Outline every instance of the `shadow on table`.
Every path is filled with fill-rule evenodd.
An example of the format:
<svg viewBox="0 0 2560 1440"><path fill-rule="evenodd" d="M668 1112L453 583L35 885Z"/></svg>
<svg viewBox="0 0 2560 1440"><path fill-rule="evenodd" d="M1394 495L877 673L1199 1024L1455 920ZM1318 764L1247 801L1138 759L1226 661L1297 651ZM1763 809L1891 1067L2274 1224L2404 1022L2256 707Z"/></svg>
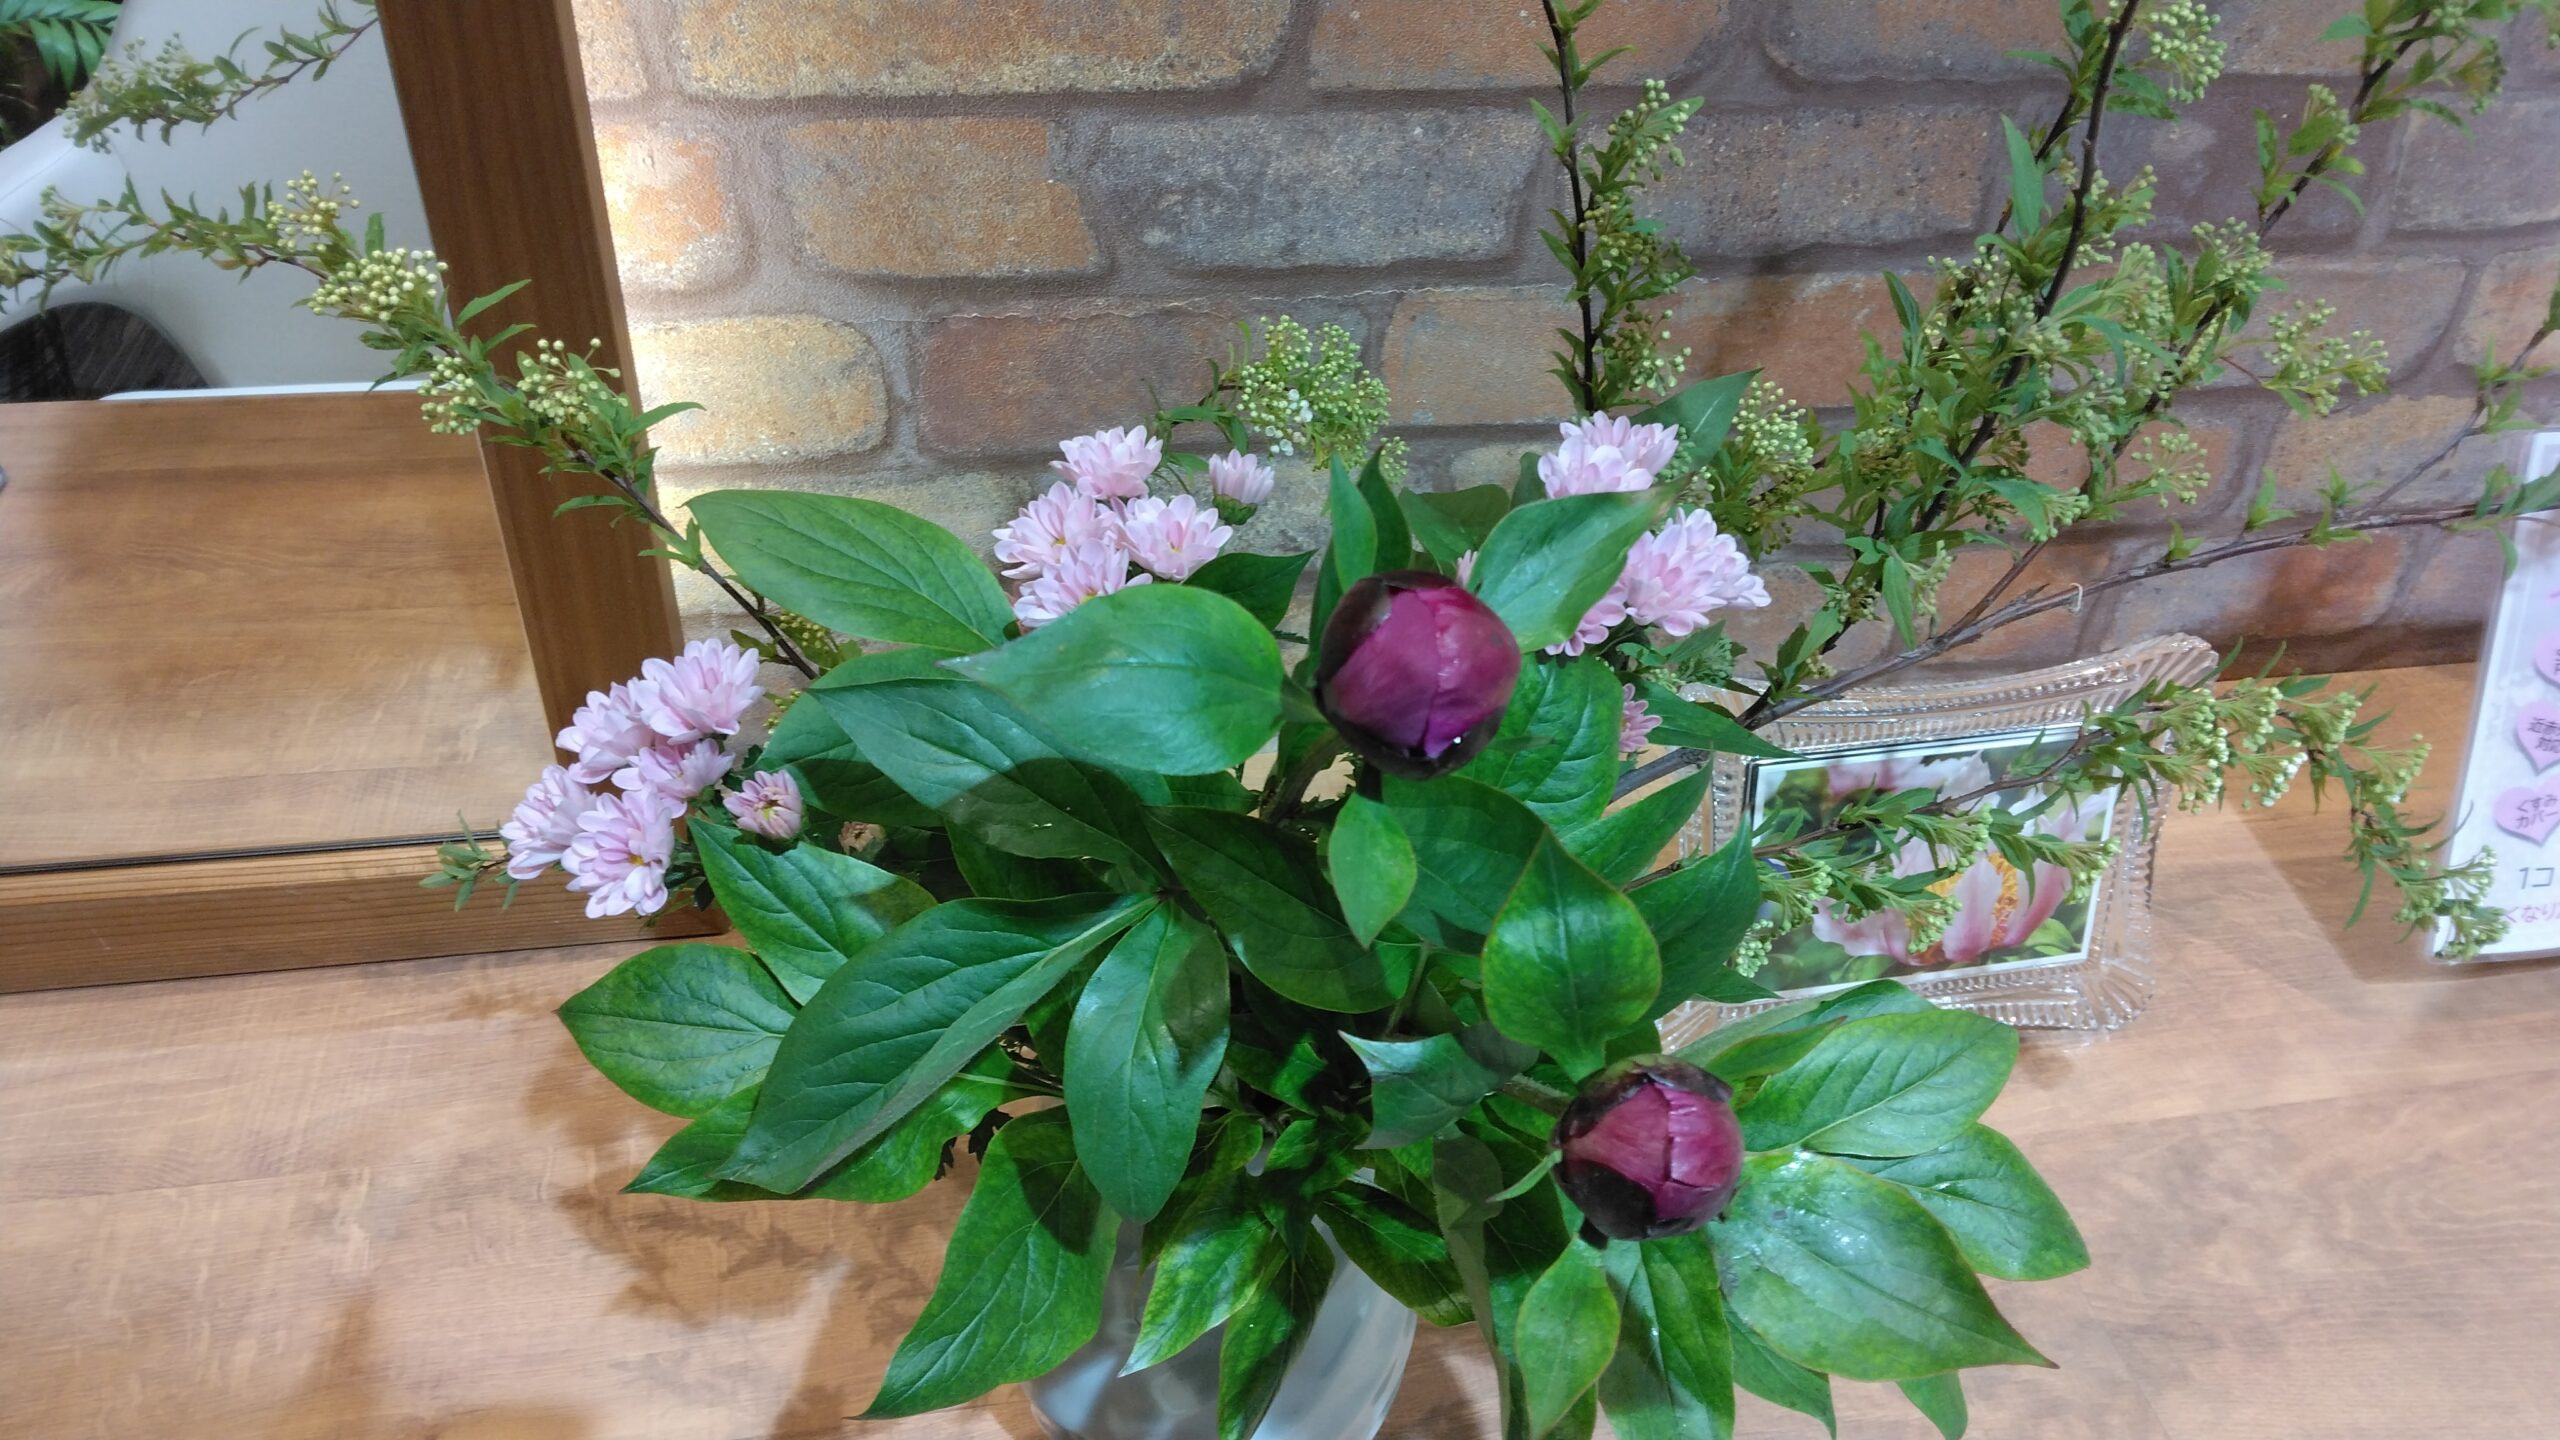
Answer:
<svg viewBox="0 0 2560 1440"><path fill-rule="evenodd" d="M273 1440L345 1440L349 1437L432 1437L436 1440L598 1440L593 1425L582 1416L556 1409L527 1406L487 1406L423 1419L407 1413L385 1384L379 1364L374 1297L366 1293L343 1302L328 1341L316 1351L302 1388L279 1406L259 1433Z"/></svg>

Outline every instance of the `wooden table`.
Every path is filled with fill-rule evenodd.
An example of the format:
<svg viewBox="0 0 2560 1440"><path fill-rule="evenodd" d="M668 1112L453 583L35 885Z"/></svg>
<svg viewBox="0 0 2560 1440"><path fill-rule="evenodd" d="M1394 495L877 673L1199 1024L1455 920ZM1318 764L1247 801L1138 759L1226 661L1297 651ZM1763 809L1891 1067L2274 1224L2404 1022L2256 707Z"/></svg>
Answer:
<svg viewBox="0 0 2560 1440"><path fill-rule="evenodd" d="M885 1212L819 1203L711 1207L616 1192L674 1123L626 1100L582 1064L548 1010L620 956L587 948L0 998L0 1430L12 1436L299 1440L735 1440L836 1435L1031 1440L1037 1427L1011 1389L956 1414L856 1427L890 1349L931 1285L958 1184ZM2538 1440L2560 1428L2560 967L2433 970L2381 924L2339 932L2353 889L2331 820L2295 802L2273 812L2178 819L2159 874L2162 994L2150 1014L2115 1038L2036 1037L1992 1120L2018 1137L2082 1219L2097 1264L2066 1281L1997 1287L2003 1305L2062 1370L1976 1372L1973 1433L1988 1440ZM1494 1433L1472 1332L1424 1332L1387 1435L1405 1440L1465 1440ZM2385 690L2451 742L2471 689L2462 670L2395 675ZM1844 1436L1930 1435L1888 1387L1840 1386ZM1813 1440L1820 1427L1747 1400L1743 1435Z"/></svg>
<svg viewBox="0 0 2560 1440"><path fill-rule="evenodd" d="M329 394L0 405L0 736L0 867L453 834L458 809L493 827L552 753L478 448L470 439L428 433L411 394Z"/></svg>

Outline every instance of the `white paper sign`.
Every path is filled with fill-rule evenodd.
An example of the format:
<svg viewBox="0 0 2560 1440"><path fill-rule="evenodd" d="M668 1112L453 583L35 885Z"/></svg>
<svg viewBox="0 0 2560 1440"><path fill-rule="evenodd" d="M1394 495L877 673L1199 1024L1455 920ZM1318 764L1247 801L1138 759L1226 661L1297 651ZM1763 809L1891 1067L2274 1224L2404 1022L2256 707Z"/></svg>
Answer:
<svg viewBox="0 0 2560 1440"><path fill-rule="evenodd" d="M2560 511L2521 520L2513 530L2520 561L2505 583L2483 647L2473 728L2462 774L2448 858L2459 863L2488 850L2495 854L2495 878L2487 902L2506 911L2512 928L2504 941L2481 952L2480 959L2510 959L2560 954ZM2534 436L2524 475L2537 478L2560 467L2560 431ZM2436 943L2442 946L2447 930L2440 925Z"/></svg>

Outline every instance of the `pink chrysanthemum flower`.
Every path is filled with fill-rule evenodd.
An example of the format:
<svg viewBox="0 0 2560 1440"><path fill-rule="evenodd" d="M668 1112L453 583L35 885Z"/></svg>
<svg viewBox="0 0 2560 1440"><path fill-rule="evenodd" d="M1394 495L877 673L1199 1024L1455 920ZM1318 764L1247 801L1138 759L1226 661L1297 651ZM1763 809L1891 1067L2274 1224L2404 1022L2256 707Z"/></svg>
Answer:
<svg viewBox="0 0 2560 1440"><path fill-rule="evenodd" d="M629 766L617 771L612 779L623 791L652 790L682 806L727 775L733 761L719 741L706 739L683 745L663 743L640 752Z"/></svg>
<svg viewBox="0 0 2560 1440"><path fill-rule="evenodd" d="M1623 579L1616 584L1584 615L1573 635L1545 649L1546 654L1560 656L1579 656L1592 646L1604 642L1614 628L1629 616L1626 584Z"/></svg>
<svg viewBox="0 0 2560 1440"><path fill-rule="evenodd" d="M803 824L805 811L802 793L796 779L787 771L770 771L751 774L738 790L723 797L723 805L743 829L780 842L796 839Z"/></svg>
<svg viewBox="0 0 2560 1440"><path fill-rule="evenodd" d="M1623 684L1622 689L1623 696L1622 723L1619 746L1622 756L1634 756L1649 744L1649 736L1662 722L1661 717L1652 714L1646 702L1638 697L1633 684Z"/></svg>
<svg viewBox="0 0 2560 1440"><path fill-rule="evenodd" d="M574 712L571 725L561 730L555 739L558 747L579 757L568 769L569 776L582 785L601 785L640 751L658 742L660 738L648 723L632 683L617 683L607 692L590 692L586 703Z"/></svg>
<svg viewBox="0 0 2560 1440"><path fill-rule="evenodd" d="M1147 574L1131 575L1128 552L1116 545L1096 543L1077 548L1024 586L1013 607L1016 617L1027 631L1056 619L1088 599L1151 582Z"/></svg>
<svg viewBox="0 0 2560 1440"><path fill-rule="evenodd" d="M1181 582L1220 553L1235 531L1221 522L1215 510L1203 510L1191 496L1178 496L1170 500L1143 498L1128 502L1117 525L1124 547L1138 563L1159 578Z"/></svg>
<svg viewBox="0 0 2560 1440"><path fill-rule="evenodd" d="M597 796L560 765L547 766L499 831L508 848L507 874L516 881L535 879L560 861L577 835L579 819L597 803Z"/></svg>
<svg viewBox="0 0 2560 1440"><path fill-rule="evenodd" d="M1638 425L1627 418L1600 414L1579 422L1567 422L1559 428L1568 441L1578 436L1590 446L1614 449L1631 466L1652 476L1659 476L1670 464L1679 449L1680 433L1673 427L1657 424Z"/></svg>
<svg viewBox="0 0 2560 1440"><path fill-rule="evenodd" d="M1537 470L1549 498L1589 494L1643 491L1653 484L1654 472L1636 465L1630 457L1612 445L1596 443L1567 426L1567 437L1556 452L1540 459Z"/></svg>
<svg viewBox="0 0 2560 1440"><path fill-rule="evenodd" d="M1276 473L1273 467L1244 452L1231 450L1228 454L1208 459L1208 474L1213 493L1218 497L1249 506L1259 506L1270 498L1276 483Z"/></svg>
<svg viewBox="0 0 2560 1440"><path fill-rule="evenodd" d="M994 531L996 558L1008 566L1003 573L1013 579L1030 579L1040 574L1058 558L1079 547L1109 539L1113 520L1107 507L1063 480L1024 506L1012 523Z"/></svg>
<svg viewBox="0 0 2560 1440"><path fill-rule="evenodd" d="M1750 572L1747 558L1731 537L1719 533L1712 517L1703 511L1686 511L1633 545L1620 583L1628 614L1642 624L1653 625L1672 637L1685 636L1706 625L1710 615L1719 610L1762 608L1771 602L1764 582Z"/></svg>
<svg viewBox="0 0 2560 1440"><path fill-rule="evenodd" d="M760 663L755 655L730 641L702 640L693 642L674 660L653 659L644 662L642 678L630 686L645 721L660 737L680 744L714 736L734 735L743 725L745 713L765 691L756 681Z"/></svg>
<svg viewBox="0 0 2560 1440"><path fill-rule="evenodd" d="M1100 500L1136 498L1147 494L1147 480L1162 460L1163 443L1142 428L1110 429L1064 441L1061 446L1065 459L1051 462L1051 469L1069 478L1084 495Z"/></svg>
<svg viewBox="0 0 2560 1440"><path fill-rule="evenodd" d="M570 875L569 890L587 895L586 914L590 919L629 913L651 915L664 908L669 899L664 880L674 847L674 824L683 811L680 804L650 789L603 797L580 818L578 832L560 862Z"/></svg>

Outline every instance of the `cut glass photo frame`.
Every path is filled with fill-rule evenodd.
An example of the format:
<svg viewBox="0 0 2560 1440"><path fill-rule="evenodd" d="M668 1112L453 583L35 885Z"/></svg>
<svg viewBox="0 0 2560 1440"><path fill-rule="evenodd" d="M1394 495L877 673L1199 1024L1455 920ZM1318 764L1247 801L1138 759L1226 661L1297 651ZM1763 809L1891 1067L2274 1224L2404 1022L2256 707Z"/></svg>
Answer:
<svg viewBox="0 0 2560 1440"><path fill-rule="evenodd" d="M2086 837L2111 832L2123 841L2119 855L2085 896L2075 901L1997 861L1943 882L1960 909L1947 937L1905 961L1890 918L1823 924L1827 934L1781 936L1762 982L1780 991L1779 999L1736 1004L1697 1000L1672 1011L1660 1025L1666 1046L1677 1049L1724 1022L1885 973L1937 1004L1975 1011L2019 1027L2097 1031L2118 1029L2141 1013L2153 992L2149 887L2164 796L2127 794L2070 819ZM1707 806L1682 841L1690 854L1715 848L1787 805L1815 806L1888 789L1974 787L2072 734L2088 713L2113 707L2157 679L2193 683L2211 678L2220 663L2210 644L2174 634L2088 659L2010 676L1863 690L1769 725L1760 735L1798 758L1766 761L1728 754L1717 756Z"/></svg>
<svg viewBox="0 0 2560 1440"><path fill-rule="evenodd" d="M2524 516L2514 522L2515 563L2506 573L2484 633L2470 733L2445 852L2448 864L2463 864L2489 851L2495 857L2487 902L2506 911L2510 926L2506 938L2462 960L2441 953L2450 929L2440 921L2425 946L2430 959L2450 964L2560 957L2560 516ZM2535 478L2560 468L2560 432L2542 432L2527 439L2523 477Z"/></svg>

